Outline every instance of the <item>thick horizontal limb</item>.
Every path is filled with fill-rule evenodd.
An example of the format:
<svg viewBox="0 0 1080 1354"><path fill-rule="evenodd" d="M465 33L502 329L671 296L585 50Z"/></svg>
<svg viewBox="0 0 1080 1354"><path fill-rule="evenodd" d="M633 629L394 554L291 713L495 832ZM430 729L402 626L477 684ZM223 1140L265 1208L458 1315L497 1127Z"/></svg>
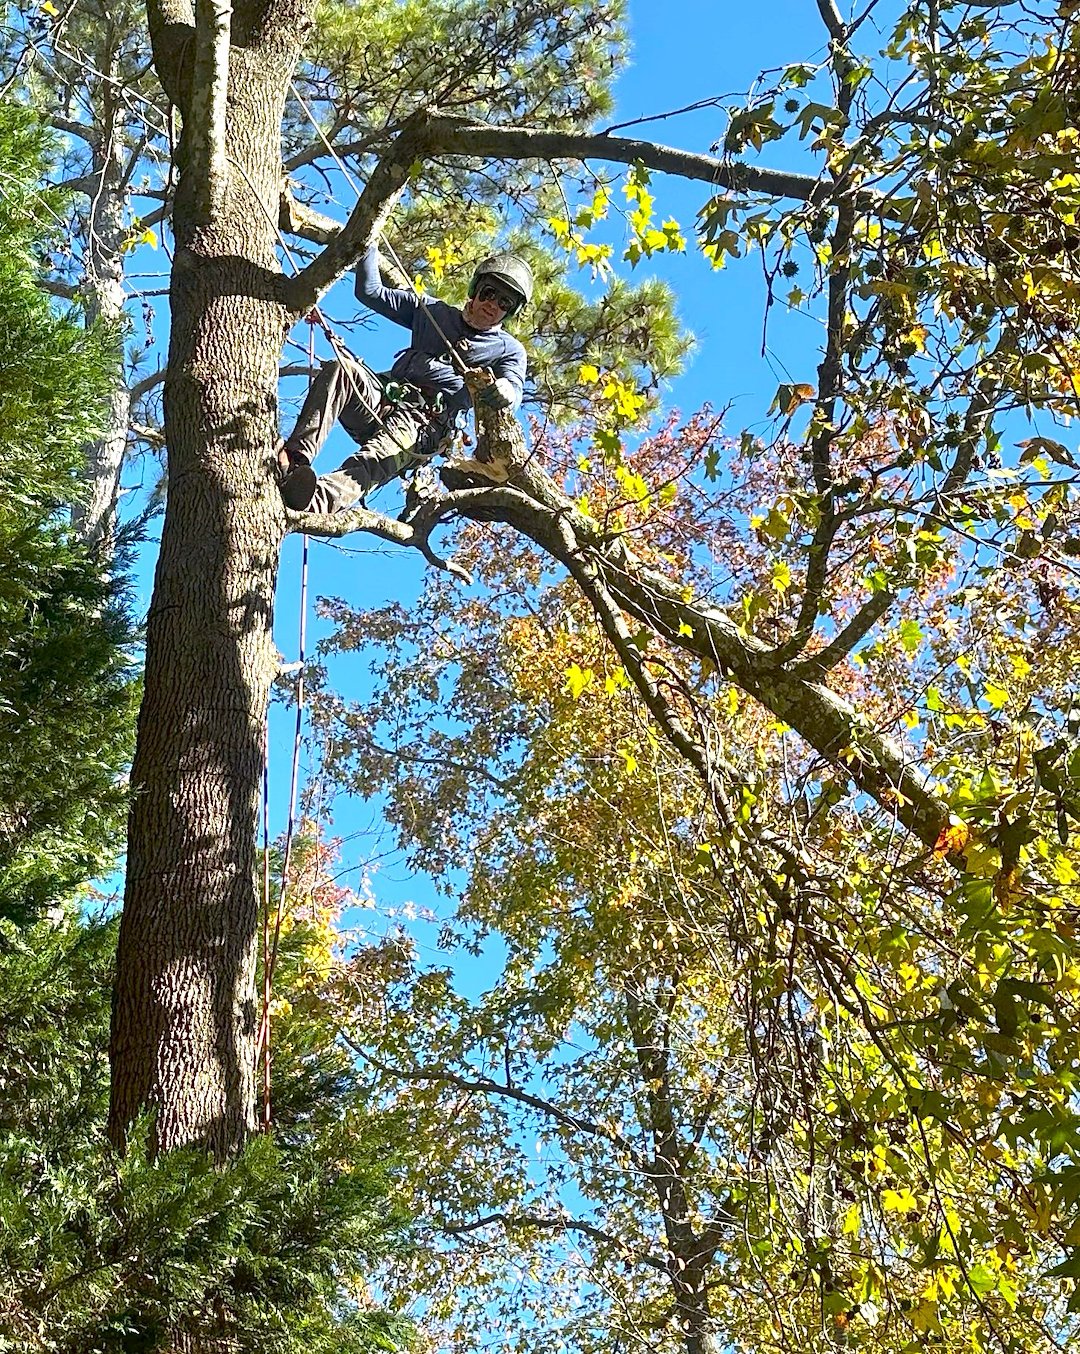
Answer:
<svg viewBox="0 0 1080 1354"><path fill-rule="evenodd" d="M716 188L734 192L755 192L803 201L823 199L831 194L832 185L811 175L750 166L678 149L643 139L527 128L499 127L475 121L433 113L428 116L424 131L425 149L430 156L442 154L501 159L571 160L576 161L600 160L631 165L639 162L649 169L708 184Z"/></svg>
<svg viewBox="0 0 1080 1354"><path fill-rule="evenodd" d="M599 160L628 164L642 163L650 169L702 182L720 190L760 193L803 201L823 200L836 190L834 185L809 175L729 163L716 157L688 152L640 139L526 128L505 128L445 115L433 110L421 110L409 118L389 150L374 169L349 220L316 259L285 285L286 302L297 314L311 308L340 275L352 266L375 238L404 188L413 162L444 156L519 160L574 161Z"/></svg>

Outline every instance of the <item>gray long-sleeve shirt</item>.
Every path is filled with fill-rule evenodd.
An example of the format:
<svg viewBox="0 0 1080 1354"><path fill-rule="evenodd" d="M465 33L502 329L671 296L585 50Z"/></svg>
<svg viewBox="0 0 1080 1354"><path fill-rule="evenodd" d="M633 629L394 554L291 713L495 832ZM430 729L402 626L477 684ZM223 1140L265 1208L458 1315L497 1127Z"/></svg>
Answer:
<svg viewBox="0 0 1080 1354"><path fill-rule="evenodd" d="M420 298L413 291L383 286L379 273L376 247L369 249L356 269L356 297L373 311L411 330L412 343L398 354L391 370L393 379L410 382L430 394L441 393L448 411L468 410L471 400L459 370L448 351L448 340L467 367L487 367L513 391L512 407L516 409L521 402L526 371L526 353L521 343L500 327L481 331L467 324L461 310L437 299Z"/></svg>

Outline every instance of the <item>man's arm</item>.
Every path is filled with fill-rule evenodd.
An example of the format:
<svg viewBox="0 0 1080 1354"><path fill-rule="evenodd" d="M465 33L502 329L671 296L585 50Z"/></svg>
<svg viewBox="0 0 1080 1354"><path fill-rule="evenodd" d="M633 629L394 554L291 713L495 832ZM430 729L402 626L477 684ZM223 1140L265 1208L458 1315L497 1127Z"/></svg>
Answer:
<svg viewBox="0 0 1080 1354"><path fill-rule="evenodd" d="M490 369L495 380L493 385L485 388L490 394L481 391L480 398L493 407L517 410L522 400L527 361L524 349L516 343L501 357L494 361Z"/></svg>
<svg viewBox="0 0 1080 1354"><path fill-rule="evenodd" d="M377 247L373 244L360 260L356 270L355 292L357 299L377 314L410 329L419 304L418 298L411 290L392 288L383 285L379 272Z"/></svg>

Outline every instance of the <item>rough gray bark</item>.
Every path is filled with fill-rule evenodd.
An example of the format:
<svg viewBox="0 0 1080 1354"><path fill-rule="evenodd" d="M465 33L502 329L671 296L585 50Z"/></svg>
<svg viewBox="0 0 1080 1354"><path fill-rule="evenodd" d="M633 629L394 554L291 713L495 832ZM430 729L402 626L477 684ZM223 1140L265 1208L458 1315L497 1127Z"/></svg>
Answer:
<svg viewBox="0 0 1080 1354"><path fill-rule="evenodd" d="M271 632L277 553L286 523L269 469L276 430L277 373L283 332L290 318L282 300L274 230L280 183L280 127L287 85L297 54L306 12L292 6L273 15L239 8L234 16L228 119L217 131L229 169L219 200L208 200L200 155L192 153L180 178L174 216L177 249L171 286L172 328L165 392L169 493L148 629L145 690L132 780L134 793L113 1022L110 1133L118 1143L140 1109L153 1113L153 1151L200 1142L221 1158L236 1150L254 1128L256 882L256 818L264 717L275 661ZM191 90L183 59L192 38L189 9L150 11L155 54L164 85L184 108Z"/></svg>

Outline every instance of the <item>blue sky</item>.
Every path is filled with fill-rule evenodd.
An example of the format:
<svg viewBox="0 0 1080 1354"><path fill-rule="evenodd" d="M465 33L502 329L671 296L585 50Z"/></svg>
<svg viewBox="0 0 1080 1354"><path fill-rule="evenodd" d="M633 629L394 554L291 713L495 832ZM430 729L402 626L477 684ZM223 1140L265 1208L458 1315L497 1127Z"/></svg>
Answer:
<svg viewBox="0 0 1080 1354"><path fill-rule="evenodd" d="M679 316L698 342L685 372L664 391L664 404L689 413L706 401L718 406L733 402L727 430L766 426L765 412L781 380L814 381L818 329L813 319L774 308L769 324L767 353L762 356L763 289L758 261L744 258L717 272L693 246L693 221L708 192L704 185L656 175L652 184L658 218L676 217L691 241L685 256L660 255L639 265L638 274L663 276L677 293ZM633 56L616 83L615 123L666 113L701 100L729 94L737 102L762 69L825 59L825 30L812 0L795 5L783 0L757 7L692 0L630 0L628 14ZM370 537L357 536L340 543L311 542L309 605L317 595L343 596L359 607L416 595L422 581L423 561L413 552L392 552ZM725 121L720 109L711 108L631 127L625 132L704 153L723 134ZM277 615L278 646L288 660L297 656L299 540L286 542ZM380 837L377 806L336 802L334 831L353 838L345 854L359 868ZM275 831L283 827L293 724L292 712L279 711L272 721L272 767ZM385 861L375 877L376 895L388 905L409 898L426 905L432 901L426 882L409 876L402 862ZM357 334L357 350L379 364L402 345L401 330L382 321L371 335ZM351 697L361 699L366 685L363 657L338 662L334 675ZM321 469L333 468L352 448L339 429L321 455ZM321 629L309 614L309 652ZM598 287L584 271L579 280L582 288ZM351 308L346 297L330 309L346 312ZM776 155L765 163L796 167Z"/></svg>

